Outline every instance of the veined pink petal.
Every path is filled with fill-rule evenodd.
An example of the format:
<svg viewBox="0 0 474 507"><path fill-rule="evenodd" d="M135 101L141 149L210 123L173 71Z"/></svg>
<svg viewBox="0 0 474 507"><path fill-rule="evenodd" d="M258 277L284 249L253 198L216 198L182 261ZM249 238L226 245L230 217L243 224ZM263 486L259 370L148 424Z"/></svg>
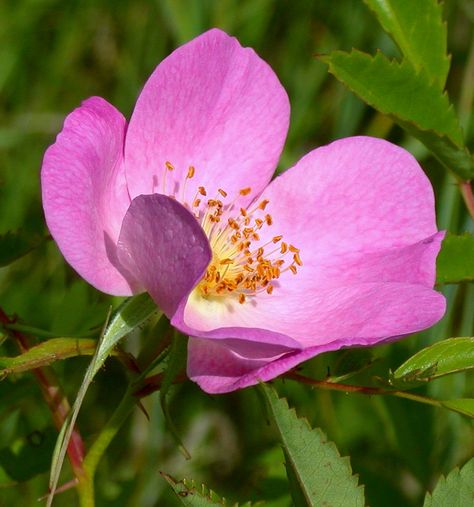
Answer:
<svg viewBox="0 0 474 507"><path fill-rule="evenodd" d="M389 337L397 337L424 329L441 318L445 310L445 300L441 294L421 286L410 286L402 284L368 284L364 294L352 288L342 289L329 295L316 310L314 316L302 315L299 327L317 328L319 323L328 335L319 343L313 339L308 339L308 345L301 350L273 357L260 359L251 355L239 354L219 342L198 338L191 338L188 347L188 376L198 384L205 391L211 393L225 393L272 379L301 363L321 353L346 347L374 345L387 342Z"/></svg>
<svg viewBox="0 0 474 507"><path fill-rule="evenodd" d="M203 275L212 255L207 238L194 216L179 203L170 197L158 194L137 196L132 202L124 218L118 244L118 256L121 263L132 275L137 285L147 290L166 315L170 317L174 314L181 300L186 297Z"/></svg>
<svg viewBox="0 0 474 507"><path fill-rule="evenodd" d="M437 233L435 218L433 190L430 183L414 157L405 150L385 140L368 137L349 137L311 151L293 167L274 180L267 188L262 196L270 201L266 210L273 216L274 228L269 234L283 234L285 239L300 248L302 257L308 260L315 251L330 256L343 252L369 252L410 245Z"/></svg>
<svg viewBox="0 0 474 507"><path fill-rule="evenodd" d="M289 104L287 95L271 68L249 48L242 48L237 40L214 28L179 48L161 62L149 79L139 97L128 128L125 151L127 181L132 198L141 194L162 193L175 196L183 202L192 200L198 185L205 186L209 196L215 196L218 188L223 188L233 198L241 188L252 187L250 198L261 192L273 175L287 133L289 118ZM195 178L188 182L183 198L183 183L189 166L195 166ZM164 165L168 160L176 169L167 172Z"/></svg>
<svg viewBox="0 0 474 507"><path fill-rule="evenodd" d="M406 283L385 283L369 282L317 290L312 293L303 288L298 294L292 294L292 298L275 295L262 297L254 307L236 304L232 310L211 306L193 308L193 314L185 314L185 320L189 326L197 330L203 329L194 336L204 336L210 329L219 328L225 322L228 327L237 326L237 318L243 327L263 327L276 333L286 334L294 339L303 347L318 345L341 339L346 340L347 345L364 342L368 345L387 338L406 334L424 329L432 325L441 318L445 310L445 301L442 295L428 287ZM234 312L240 310L239 316L233 319Z"/></svg>
<svg viewBox="0 0 474 507"><path fill-rule="evenodd" d="M63 129L52 146L45 153L41 175L43 205L48 227L64 256L71 266L87 281L101 291L116 295L131 295L129 284L117 267L116 244L122 219L130 202L127 190L123 166L123 144L126 122L122 115L102 98L94 97L87 100L66 118Z"/></svg>
<svg viewBox="0 0 474 507"><path fill-rule="evenodd" d="M191 380L195 381L203 390L211 394L225 393L240 389L273 379L289 370L302 362L322 353L341 348L345 344L338 342L333 342L325 345L312 347L299 351L291 352L282 356L264 360L245 357L240 356L228 348L215 341L191 337L188 344L188 357L187 374Z"/></svg>

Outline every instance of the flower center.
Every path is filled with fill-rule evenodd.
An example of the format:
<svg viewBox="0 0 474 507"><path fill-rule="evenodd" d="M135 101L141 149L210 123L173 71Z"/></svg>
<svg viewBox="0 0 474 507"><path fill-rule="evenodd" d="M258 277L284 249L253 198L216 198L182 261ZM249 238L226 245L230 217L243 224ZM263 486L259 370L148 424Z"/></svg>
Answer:
<svg viewBox="0 0 474 507"><path fill-rule="evenodd" d="M251 187L241 189L235 199L229 201L227 192L219 187L216 196L210 198L207 191L203 186L199 186L191 203L185 202L184 191L187 181L194 177L195 167L190 166L183 186L182 199L183 203L193 214L200 223L209 240L213 255L205 273L197 288L202 297L233 296L243 305L249 298L263 291L270 295L278 285L280 276L288 271L295 275L299 267L303 265L298 247L283 241L283 235L273 235L268 241L261 241L260 236L269 236L265 229L273 226L272 216L265 211L270 200L264 199L245 208L237 208L236 203L239 197L250 195ZM168 161L165 166L169 171L173 170L173 166Z"/></svg>

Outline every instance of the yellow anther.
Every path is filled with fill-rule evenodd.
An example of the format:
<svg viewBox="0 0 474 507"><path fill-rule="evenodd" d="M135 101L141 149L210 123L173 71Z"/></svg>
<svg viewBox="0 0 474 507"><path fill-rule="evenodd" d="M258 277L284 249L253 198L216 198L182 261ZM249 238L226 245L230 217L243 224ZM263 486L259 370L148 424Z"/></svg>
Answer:
<svg viewBox="0 0 474 507"><path fill-rule="evenodd" d="M224 197L224 198L227 197L228 194L222 189L218 189L218 193Z"/></svg>
<svg viewBox="0 0 474 507"><path fill-rule="evenodd" d="M244 304L246 299L245 295L242 293L240 293L239 298L239 302L240 304Z"/></svg>
<svg viewBox="0 0 474 507"><path fill-rule="evenodd" d="M165 164L166 168L170 171L173 171L174 170L174 166L168 161L166 161Z"/></svg>
<svg viewBox="0 0 474 507"><path fill-rule="evenodd" d="M259 203L258 208L258 209L265 210L265 209L269 202L270 201L266 199L264 200L263 200Z"/></svg>
<svg viewBox="0 0 474 507"><path fill-rule="evenodd" d="M244 196L248 195L251 191L251 187L248 187L244 188L239 191L240 195Z"/></svg>
<svg viewBox="0 0 474 507"><path fill-rule="evenodd" d="M202 196L206 196L207 194L207 193L204 187L203 186L199 186L201 187L198 187L198 193L202 195Z"/></svg>
<svg viewBox="0 0 474 507"><path fill-rule="evenodd" d="M189 166L187 176L188 179L194 178L193 177L195 173L195 167L193 166Z"/></svg>

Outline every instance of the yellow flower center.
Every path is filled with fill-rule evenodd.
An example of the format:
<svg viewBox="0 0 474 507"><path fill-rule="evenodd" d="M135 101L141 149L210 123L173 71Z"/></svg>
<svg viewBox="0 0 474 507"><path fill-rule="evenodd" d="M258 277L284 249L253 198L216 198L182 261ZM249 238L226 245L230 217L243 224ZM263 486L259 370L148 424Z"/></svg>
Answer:
<svg viewBox="0 0 474 507"><path fill-rule="evenodd" d="M199 186L191 204L184 202L184 191L188 180L192 179L196 169L190 165L182 191L182 202L193 214L200 223L209 240L213 255L205 274L196 288L203 298L219 296L234 296L242 305L251 296L264 291L271 295L277 286L276 280L284 273L289 271L296 276L299 267L303 265L298 247L283 241L283 235L273 235L270 240L263 243L260 239L261 231L274 225L270 214L264 211L270 200L264 199L246 208L238 208L235 203L239 197L250 195L251 187L241 189L234 200L226 203L228 195L224 189L218 189L216 197L210 198L205 187ZM166 167L170 172L175 168L167 161Z"/></svg>

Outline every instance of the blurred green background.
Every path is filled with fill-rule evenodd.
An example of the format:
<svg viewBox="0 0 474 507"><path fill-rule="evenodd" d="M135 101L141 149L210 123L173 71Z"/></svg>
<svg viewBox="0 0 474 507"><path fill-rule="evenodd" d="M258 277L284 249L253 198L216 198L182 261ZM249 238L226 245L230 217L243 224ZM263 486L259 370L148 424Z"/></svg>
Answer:
<svg viewBox="0 0 474 507"><path fill-rule="evenodd" d="M286 168L312 148L344 136L363 134L385 137L409 149L420 161L433 183L437 197L439 227L454 232L473 230L453 180L424 148L386 118L367 107L327 73L327 68L315 57L330 50L357 48L372 54L377 48L396 58L399 52L361 0L162 0L3 0L0 4L0 234L19 228L35 238L47 235L40 202L39 173L44 149L53 142L65 115L91 94L103 96L129 117L141 87L159 61L179 45L214 25L238 37L242 45L251 46L273 67L288 92L292 107L291 125L280 168ZM158 471L202 481L228 499L241 501L267 499L270 507L290 506L282 453L253 389L211 398L188 381L174 390L171 410L182 438L193 456L189 462L181 456L165 427L157 392L144 400L150 421L137 409L101 463L97 478L97 506L173 506L179 504ZM460 416L403 400L330 393L278 380L277 387L312 424L321 427L350 460L366 489L367 503L373 507L419 506L425 489L432 487L438 477L474 454L473 424ZM104 321L111 299L93 290L66 265L53 242L47 241L27 256L0 271L0 305L8 314L17 314L23 323L64 336L80 335ZM47 491L48 469L55 434L51 419L32 374L12 376L0 383L0 506L33 506ZM444 5L452 64L448 85L449 95L460 115L471 146L473 138L472 103L474 91L474 2L470 0L445 0ZM443 286L450 305L446 317L430 331L372 351L380 360L357 380L368 383L374 374L384 375L424 345L450 336L472 336L474 329L474 286ZM111 359L90 389L78 423L87 444L99 432L119 401L128 380L122 366ZM438 398L473 397L474 376L458 375L432 383L423 391ZM80 357L54 365L71 401L77 391L88 360ZM323 377L329 369L336 371L352 355L342 352L319 356L304 366L311 375ZM78 502L73 491L59 494L54 505L71 507ZM126 346L133 353L153 330L146 328L142 336L129 337ZM0 355L18 354L14 344L5 339L0 349ZM72 478L66 464L63 481Z"/></svg>

